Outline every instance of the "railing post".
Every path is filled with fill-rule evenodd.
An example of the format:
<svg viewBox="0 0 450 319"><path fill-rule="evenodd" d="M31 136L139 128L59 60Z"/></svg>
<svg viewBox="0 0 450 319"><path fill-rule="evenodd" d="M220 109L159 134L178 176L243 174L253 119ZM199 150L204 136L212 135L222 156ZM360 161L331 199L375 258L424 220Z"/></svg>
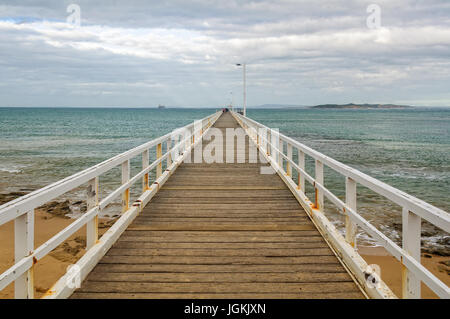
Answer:
<svg viewBox="0 0 450 319"><path fill-rule="evenodd" d="M356 212L357 206L357 194L356 190L357 184L352 178L346 177L346 202L347 206ZM346 212L345 223L345 236L346 240L352 247L356 248L356 237L357 227L352 221Z"/></svg>
<svg viewBox="0 0 450 319"><path fill-rule="evenodd" d="M402 211L402 239L403 249L412 257L420 263L421 255L421 218L412 212L407 208L404 207ZM421 283L419 279L402 264L402 298L410 298L417 299L421 298Z"/></svg>
<svg viewBox="0 0 450 319"><path fill-rule="evenodd" d="M322 161L316 160L315 161L315 182L316 182L322 185L324 184L323 165ZM323 207L324 201L323 192L315 186L315 208L321 210L319 211L323 211Z"/></svg>
<svg viewBox="0 0 450 319"><path fill-rule="evenodd" d="M15 263L17 263L23 258L30 255L34 249L34 210L32 210L16 218L14 224L14 234L15 240L14 244L15 254ZM16 299L34 299L34 265L30 269L16 279L14 285L14 294Z"/></svg>
<svg viewBox="0 0 450 319"><path fill-rule="evenodd" d="M289 160L287 161L286 168L286 172L289 177L292 177L292 167L290 162L288 161L291 160L292 160L292 145L289 143L287 143L287 156Z"/></svg>
<svg viewBox="0 0 450 319"><path fill-rule="evenodd" d="M128 182L130 178L130 161L128 160L122 163L122 184L124 184ZM126 212L129 208L130 200L130 189L128 188L123 192L122 197L122 213Z"/></svg>
<svg viewBox="0 0 450 319"><path fill-rule="evenodd" d="M162 156L162 145L163 144L159 143L156 148L156 155L157 159L160 159ZM162 174L162 162L160 162L157 164L156 173L156 179L158 179Z"/></svg>
<svg viewBox="0 0 450 319"><path fill-rule="evenodd" d="M99 180L97 176L88 182L86 203L87 205L87 211L92 209L99 204ZM86 248L88 250L94 246L97 242L98 238L98 214L88 222L86 228L87 231Z"/></svg>
<svg viewBox="0 0 450 319"><path fill-rule="evenodd" d="M167 150L168 154L167 161L167 168L171 166L172 164L172 160L171 147L171 143L172 141L170 137L169 138L167 141Z"/></svg>
<svg viewBox="0 0 450 319"><path fill-rule="evenodd" d="M187 133L185 134L183 134L182 139L185 139L184 151L183 152L189 149L191 143L192 137L189 135L190 133L190 130L186 129L184 133ZM188 133L189 131L189 134L187 134Z"/></svg>
<svg viewBox="0 0 450 319"><path fill-rule="evenodd" d="M269 130L271 129L267 130L267 134L266 153L268 156L271 156L271 144L270 146L271 140L271 130Z"/></svg>
<svg viewBox="0 0 450 319"><path fill-rule="evenodd" d="M147 148L142 154L142 169L144 169L148 167L149 165L149 151ZM149 186L149 172L147 172L144 176L142 180L142 193L143 193L148 190Z"/></svg>
<svg viewBox="0 0 450 319"><path fill-rule="evenodd" d="M298 165L301 169L305 170L305 155L303 151L299 149L298 150ZM302 190L304 193L305 189L305 180L302 173L300 172L298 172L298 189Z"/></svg>
<svg viewBox="0 0 450 319"><path fill-rule="evenodd" d="M282 139L280 138L278 138L278 147L279 151L278 156L278 164L282 172L283 170L284 172L283 165L283 157L282 155L284 151L284 143Z"/></svg>

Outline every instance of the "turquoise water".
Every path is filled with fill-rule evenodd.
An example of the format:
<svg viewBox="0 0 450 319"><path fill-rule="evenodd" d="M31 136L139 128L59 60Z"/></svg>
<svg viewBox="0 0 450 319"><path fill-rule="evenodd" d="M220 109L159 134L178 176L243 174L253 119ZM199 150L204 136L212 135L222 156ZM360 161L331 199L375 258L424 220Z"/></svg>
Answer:
<svg viewBox="0 0 450 319"><path fill-rule="evenodd" d="M283 110L263 110L249 109L248 116L282 132L321 152L445 210L450 211L448 197L450 189L450 109L354 110L317 110L313 109ZM133 109L41 108L0 108L0 192L5 193L10 191L36 189L58 180L189 123L212 113L215 109ZM399 233L393 225L400 220L398 207L364 189L359 189L358 209L379 227L391 230L390 236L398 241ZM325 185L342 198L344 194L344 179L330 170L326 170ZM113 180L119 181L118 170L106 180L105 190L114 186ZM307 167L313 175L312 162L309 160ZM139 158L133 165L136 173L139 165ZM342 225L338 218L333 217L337 225ZM335 213L329 204L329 214Z"/></svg>
<svg viewBox="0 0 450 319"><path fill-rule="evenodd" d="M359 110L316 110L312 109L292 110L250 110L247 115L252 118L270 127L277 127L283 133L324 154L428 202L450 212L449 196L450 192L450 109L435 109Z"/></svg>
<svg viewBox="0 0 450 319"><path fill-rule="evenodd" d="M40 187L68 176L102 161L169 132L178 127L186 125L197 119L202 118L214 112L214 109L173 109L159 110L155 109L53 108L0 108L0 192L18 188L32 189Z"/></svg>

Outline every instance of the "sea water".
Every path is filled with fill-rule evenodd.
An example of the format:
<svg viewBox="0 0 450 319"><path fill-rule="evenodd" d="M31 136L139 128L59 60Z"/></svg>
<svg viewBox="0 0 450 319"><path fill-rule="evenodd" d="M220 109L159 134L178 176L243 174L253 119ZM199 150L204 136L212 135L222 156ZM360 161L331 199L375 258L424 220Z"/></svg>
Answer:
<svg viewBox="0 0 450 319"><path fill-rule="evenodd" d="M450 191L450 108L428 108L361 110L304 109L248 109L248 116L272 128L277 128L283 133L320 152L442 209L450 211L449 195ZM213 113L217 109L211 108L199 109L177 108L160 109L110 108L0 108L0 193L34 190L68 176L152 139ZM363 187L358 187L358 212L399 243L401 235L401 208ZM345 178L329 169L325 168L325 186L342 199L345 195ZM103 195L121 183L118 169L101 180ZM330 202L325 202L327 213L338 227L343 227L343 222ZM426 237L430 242L442 240L443 234L431 228ZM132 162L132 174L139 172L140 158ZM306 163L310 174L314 177L314 166L311 159ZM359 234L364 241L372 242L366 235Z"/></svg>

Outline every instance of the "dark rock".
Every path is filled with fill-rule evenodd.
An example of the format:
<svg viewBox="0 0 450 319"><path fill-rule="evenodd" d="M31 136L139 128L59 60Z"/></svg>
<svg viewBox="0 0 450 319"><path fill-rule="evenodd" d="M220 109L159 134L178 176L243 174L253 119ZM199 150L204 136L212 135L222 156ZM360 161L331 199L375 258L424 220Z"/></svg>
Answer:
<svg viewBox="0 0 450 319"><path fill-rule="evenodd" d="M27 192L10 192L12 193L4 194L0 194L0 205L2 205L17 198L25 195L29 193Z"/></svg>
<svg viewBox="0 0 450 319"><path fill-rule="evenodd" d="M49 202L38 208L42 210L43 210L52 215L64 218L70 218L65 215L72 213L70 212L72 212L70 208L70 203L67 199L66 201L60 202L55 201Z"/></svg>
<svg viewBox="0 0 450 319"><path fill-rule="evenodd" d="M445 257L450 256L450 248L449 246L445 247L439 246L432 247L429 246L421 248L423 249L421 250L426 253Z"/></svg>

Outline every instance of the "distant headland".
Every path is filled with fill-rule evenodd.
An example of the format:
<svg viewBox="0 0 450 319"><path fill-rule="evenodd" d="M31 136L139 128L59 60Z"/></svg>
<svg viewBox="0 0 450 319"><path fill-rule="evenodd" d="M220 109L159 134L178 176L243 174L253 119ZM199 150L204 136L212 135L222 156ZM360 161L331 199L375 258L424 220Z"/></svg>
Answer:
<svg viewBox="0 0 450 319"><path fill-rule="evenodd" d="M387 104L358 104L350 103L348 104L326 104L313 106L310 108L325 109L394 109L411 108L412 106L403 105Z"/></svg>

